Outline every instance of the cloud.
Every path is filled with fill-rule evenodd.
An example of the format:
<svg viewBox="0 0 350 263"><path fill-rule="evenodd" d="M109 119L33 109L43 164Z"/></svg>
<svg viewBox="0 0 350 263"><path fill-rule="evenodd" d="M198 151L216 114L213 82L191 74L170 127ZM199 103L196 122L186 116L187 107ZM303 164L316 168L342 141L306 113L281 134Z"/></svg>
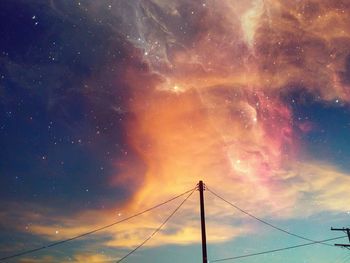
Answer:
<svg viewBox="0 0 350 263"><path fill-rule="evenodd" d="M269 185L258 188L253 180L250 184L232 176L209 178L205 181L208 187L230 201L247 211L261 218L272 218L279 220L301 219L324 212L339 213L344 213L348 211L348 206L342 200L350 197L346 187L350 182L349 175L338 170L333 166L322 163L295 163L288 168L275 174ZM32 220L29 229L20 228L16 231L24 231L52 241L65 239L91 230L130 215L143 207L148 207L153 198L162 200L168 197L169 193L161 188L155 190L154 183L143 188L148 191L148 198L132 202L130 206L123 209L117 208L113 211L104 211L92 210L79 213L69 218L64 216L58 217L54 220L47 218L44 213ZM181 200L153 212L105 230L89 237L91 248L104 247L133 248L146 239L164 220ZM208 242L214 243L228 241L240 236L244 236L254 231L256 225L243 214L205 192ZM197 191L178 213L145 247L162 246L168 244L175 244L186 245L200 242L198 200ZM28 220L29 214L22 211L19 216L23 221ZM187 179L177 177L178 181Z"/></svg>
<svg viewBox="0 0 350 263"><path fill-rule="evenodd" d="M82 253L78 254L77 254L72 257L72 260L66 261L67 262L76 262L80 263L87 262L103 262L110 261L111 259L111 258L106 256L102 254L101 254Z"/></svg>
<svg viewBox="0 0 350 263"><path fill-rule="evenodd" d="M350 184L349 174L328 163L313 161L307 162L299 159L301 147L295 131L292 108L280 98L285 90L303 87L324 102L338 98L349 102L346 59L349 53L348 4L342 1L305 2L272 0L266 1L236 1L234 9L231 1L212 1L206 6L186 1L140 1L119 2L106 17L108 22L117 21L113 28L138 50L130 53L119 77L129 90L129 98L126 107L130 116L125 125L128 146L134 151L136 157L125 158L125 162L116 161L114 166L123 168L109 182L112 187L123 185L133 188L132 194L124 204L103 210L89 209L72 214L50 217L43 207L35 216L27 209L4 214L5 221L18 214L22 223L31 218L30 232L52 241L71 237L109 223L149 207L191 188L200 180L229 200L258 216L283 220L301 218L323 212L341 213L348 210L345 202L350 196L345 186ZM168 207L102 232L97 237L104 237L103 246L134 248L157 228L172 208ZM198 202L193 200L147 246L158 246L168 244L191 244L200 241L198 222ZM232 211L216 200L211 200L213 205L208 205L208 223L215 231L209 230L208 236L211 242L223 242L248 233L254 228L250 222L232 220ZM88 4L90 17L98 16L107 12L99 2L93 1ZM307 132L312 123L298 128ZM75 259L87 261L85 254Z"/></svg>
<svg viewBox="0 0 350 263"><path fill-rule="evenodd" d="M105 262L110 262L111 258L106 256L102 254L82 253L78 253L72 256L68 257L65 257L69 259L64 259L60 258L58 259L54 257L50 256L44 256L37 258L25 258L19 259L19 263L45 263L49 262L54 263L58 262L63 263L74 262L79 263L92 262L90 263Z"/></svg>
<svg viewBox="0 0 350 263"><path fill-rule="evenodd" d="M18 262L23 263L40 263L53 262L51 263L59 262L58 260L51 256L42 256L44 257L36 258L22 258L18 260Z"/></svg>

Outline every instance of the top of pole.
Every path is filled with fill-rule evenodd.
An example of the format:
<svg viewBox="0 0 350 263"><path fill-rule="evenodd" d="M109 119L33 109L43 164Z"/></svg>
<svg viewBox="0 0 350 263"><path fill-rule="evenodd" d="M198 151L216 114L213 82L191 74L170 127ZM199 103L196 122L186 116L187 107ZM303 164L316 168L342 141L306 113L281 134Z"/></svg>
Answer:
<svg viewBox="0 0 350 263"><path fill-rule="evenodd" d="M204 191L204 184L202 180L200 180L198 185L199 187L199 189L203 189Z"/></svg>

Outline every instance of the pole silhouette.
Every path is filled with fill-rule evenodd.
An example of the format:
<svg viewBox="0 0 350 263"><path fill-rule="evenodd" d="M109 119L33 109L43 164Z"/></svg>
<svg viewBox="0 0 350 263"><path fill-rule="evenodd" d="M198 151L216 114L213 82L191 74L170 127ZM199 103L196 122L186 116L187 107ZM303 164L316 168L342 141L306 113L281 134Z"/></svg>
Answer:
<svg viewBox="0 0 350 263"><path fill-rule="evenodd" d="M334 231L342 231L346 233L348 237L349 243L350 241L350 228L335 228L331 227L331 230ZM346 248L350 248L350 244L333 244L336 246L340 246Z"/></svg>
<svg viewBox="0 0 350 263"><path fill-rule="evenodd" d="M207 263L207 255L206 236L205 218L204 201L204 186L203 181L199 181L198 188L199 186L200 202L200 207L201 225L202 244L202 253L203 263Z"/></svg>

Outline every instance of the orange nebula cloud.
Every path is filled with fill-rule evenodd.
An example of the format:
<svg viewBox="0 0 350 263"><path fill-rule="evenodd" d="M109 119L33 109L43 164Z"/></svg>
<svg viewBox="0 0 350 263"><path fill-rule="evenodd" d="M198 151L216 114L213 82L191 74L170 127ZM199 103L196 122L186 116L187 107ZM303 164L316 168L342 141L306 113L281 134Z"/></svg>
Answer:
<svg viewBox="0 0 350 263"><path fill-rule="evenodd" d="M151 83L134 71L129 72L128 79L135 92L130 108L135 115L128 128L130 143L145 164L146 170L143 183L130 202L131 207L137 207L188 188L201 178L210 186L230 186L226 193L233 200L251 200L255 212L265 206L266 211L287 210L286 215L294 215L293 208L302 197L302 188L290 188L289 176L296 177L290 167L320 173L324 178L329 178L318 169L316 164L307 165L299 162L296 157L301 149L294 132L292 111L281 98L286 93L301 86L320 99L326 101L340 98L344 101L350 100L348 87L339 74L344 68L346 56L337 45L349 41L349 28L343 23L345 4L337 5L327 1L322 2L310 1L298 4L281 1L252 1L240 2L241 13L237 13L237 2L234 9L229 1L211 1L208 9L193 12L195 32L190 43L181 48L169 48L163 54L167 64L162 68L155 66L151 51L144 57L158 78ZM339 174L334 167L322 163L333 174ZM322 179L309 179L298 173L304 183ZM335 23L339 29L331 33L330 23ZM170 26L167 32L176 39L177 32L172 32ZM318 211L331 209L328 204L320 207ZM340 175L339 180L348 182L346 175ZM301 125L300 130L307 132L307 127ZM171 10L179 10L175 3ZM177 17L180 12L173 12ZM317 194L312 189L310 194Z"/></svg>

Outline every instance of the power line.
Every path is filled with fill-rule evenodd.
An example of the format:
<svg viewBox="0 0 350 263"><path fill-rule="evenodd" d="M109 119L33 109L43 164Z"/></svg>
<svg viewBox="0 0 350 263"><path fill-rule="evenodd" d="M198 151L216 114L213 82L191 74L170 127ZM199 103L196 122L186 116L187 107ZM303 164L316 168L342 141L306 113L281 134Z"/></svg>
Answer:
<svg viewBox="0 0 350 263"><path fill-rule="evenodd" d="M63 240L46 245L40 247L25 251L21 252L8 256L0 258L0 261L2 261L18 257L36 252L42 250L56 246L68 242L87 236L103 230L126 221L134 218L148 212L168 203L185 195L191 191L191 195L196 188L196 187L165 201L150 208L144 210L126 218L101 227L82 234Z"/></svg>
<svg viewBox="0 0 350 263"><path fill-rule="evenodd" d="M121 262L123 260L135 252L140 248L162 229L162 228L171 218L181 207L188 199L193 193L196 189L193 189L192 191L176 208L165 220L158 228L154 230L154 232L141 243L136 247L116 262L117 263Z"/></svg>
<svg viewBox="0 0 350 263"><path fill-rule="evenodd" d="M258 221L275 229L285 233L287 234L304 240L313 242L328 246L332 246L333 248L333 245L325 243L322 242L324 241L316 241L300 235L296 234L293 233L281 228L274 225L260 218L259 218L235 205L232 203L228 201L211 190L207 187L207 190L212 194L223 201L245 214Z"/></svg>
<svg viewBox="0 0 350 263"><path fill-rule="evenodd" d="M210 262L218 262L231 260L249 257L254 256L271 253L280 251L292 249L307 246L317 244L321 242L325 242L343 238L347 237L346 236L343 236L339 237L327 239L320 241L316 241L308 243L292 246L281 248L271 250L255 253L237 256L233 257L225 258L220 259L210 260Z"/></svg>

